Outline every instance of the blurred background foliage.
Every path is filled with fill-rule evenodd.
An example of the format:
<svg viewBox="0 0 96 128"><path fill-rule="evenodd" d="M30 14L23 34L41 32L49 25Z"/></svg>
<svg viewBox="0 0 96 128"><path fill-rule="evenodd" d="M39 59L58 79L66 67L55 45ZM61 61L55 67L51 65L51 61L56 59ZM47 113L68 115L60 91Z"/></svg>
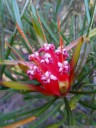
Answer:
<svg viewBox="0 0 96 128"><path fill-rule="evenodd" d="M90 0L42 0L0 0L0 60L17 60L18 58L10 49L5 42L7 41L21 56L23 58L27 61L28 60L28 56L31 52L29 47L26 44L24 40L15 27L17 22L24 32L33 48L36 50L43 44L44 40L42 35L42 31L38 22L38 18L36 14L36 10L37 10L41 20L45 33L48 43L54 42L57 47L59 44L59 37L57 23L57 17L60 16L61 26L61 31L60 33L62 37L65 44L66 45L75 40L81 36L87 33L90 22L92 18L92 10L93 6L90 2ZM12 123L31 116L37 114L38 119L21 127L30 128L61 128L65 127L69 124L72 125L72 124L80 126L88 125L87 126L93 125L96 126L96 84L96 77L95 79L96 71L96 38L95 36L90 39L91 46L91 50L88 56L87 62L84 66L83 70L78 77L74 85L75 89L74 93L70 92L68 96L68 101L62 98L57 100L51 97L47 97L41 94L37 93L22 91L17 91L0 86L0 126L2 127ZM27 83L36 83L36 81L30 81L25 73L17 66L13 66L9 64L10 65L0 65L0 81L3 80L9 81L7 80L19 81ZM94 20L92 24L92 28L95 28L96 24L96 16L94 16ZM81 93L78 93L78 90L82 90ZM75 124L73 123L75 119ZM65 100L65 105L64 103Z"/></svg>

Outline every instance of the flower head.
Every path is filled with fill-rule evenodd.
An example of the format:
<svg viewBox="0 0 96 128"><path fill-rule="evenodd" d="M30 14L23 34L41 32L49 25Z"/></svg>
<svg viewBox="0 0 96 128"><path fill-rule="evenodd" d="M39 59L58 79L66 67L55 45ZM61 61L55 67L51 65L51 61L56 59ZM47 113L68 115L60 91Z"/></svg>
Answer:
<svg viewBox="0 0 96 128"><path fill-rule="evenodd" d="M67 52L63 47L62 51L59 46L58 50L57 48L56 50L54 44L46 44L48 43L44 44L42 48L41 48L37 51L30 55L29 54L29 59L31 62L31 63L28 70L27 69L27 73L30 79L35 79L40 82L40 86L38 88L37 86L37 91L42 92L44 94L48 95L59 96L66 95L69 90L70 86L69 85L69 76L70 68L68 60L66 60L68 57L69 56Z"/></svg>

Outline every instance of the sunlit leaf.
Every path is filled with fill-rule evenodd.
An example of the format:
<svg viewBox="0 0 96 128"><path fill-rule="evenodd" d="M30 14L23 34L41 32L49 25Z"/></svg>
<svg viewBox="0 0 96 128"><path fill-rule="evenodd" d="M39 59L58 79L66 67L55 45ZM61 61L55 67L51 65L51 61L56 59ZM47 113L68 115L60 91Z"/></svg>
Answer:
<svg viewBox="0 0 96 128"><path fill-rule="evenodd" d="M91 44L89 38L85 38L81 49L79 58L75 71L75 75L78 76L81 72L86 62L90 52L91 46Z"/></svg>
<svg viewBox="0 0 96 128"><path fill-rule="evenodd" d="M7 87L18 90L31 90L31 87L28 85L21 83L12 81L9 81L5 82L1 82L1 84Z"/></svg>
<svg viewBox="0 0 96 128"><path fill-rule="evenodd" d="M79 101L82 96L83 95L81 95L76 95L72 97L69 102L69 107L70 105L71 110L75 109L78 103L78 99Z"/></svg>
<svg viewBox="0 0 96 128"><path fill-rule="evenodd" d="M31 10L32 8L32 21L33 27L35 31L36 35L41 46L42 46L45 41L45 37L44 39L45 36L43 31L42 24L39 24L42 22L39 22L40 20L39 16L37 16L36 11L34 6L32 4Z"/></svg>
<svg viewBox="0 0 96 128"><path fill-rule="evenodd" d="M70 63L70 83L71 85L74 80L75 76L75 68L77 64L79 58L82 45L84 40L83 37L79 40L79 41L77 45L73 54L73 56Z"/></svg>

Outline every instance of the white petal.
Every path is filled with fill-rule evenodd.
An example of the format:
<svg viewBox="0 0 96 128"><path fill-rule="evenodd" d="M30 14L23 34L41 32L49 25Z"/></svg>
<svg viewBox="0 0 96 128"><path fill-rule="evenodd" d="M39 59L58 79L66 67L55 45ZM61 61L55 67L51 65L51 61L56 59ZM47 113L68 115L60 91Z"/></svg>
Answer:
<svg viewBox="0 0 96 128"><path fill-rule="evenodd" d="M33 69L36 70L37 68L37 66L34 66Z"/></svg>
<svg viewBox="0 0 96 128"><path fill-rule="evenodd" d="M62 67L62 63L58 62L58 66L61 67Z"/></svg>
<svg viewBox="0 0 96 128"><path fill-rule="evenodd" d="M64 69L62 68L60 68L59 71L60 72Z"/></svg>
<svg viewBox="0 0 96 128"><path fill-rule="evenodd" d="M44 63L46 61L43 59L39 62Z"/></svg>
<svg viewBox="0 0 96 128"><path fill-rule="evenodd" d="M40 53L36 52L34 54L35 57L39 56L39 54Z"/></svg>
<svg viewBox="0 0 96 128"><path fill-rule="evenodd" d="M51 57L51 55L47 53L44 55L44 59L45 57L46 59Z"/></svg>
<svg viewBox="0 0 96 128"><path fill-rule="evenodd" d="M59 54L61 51L57 49L55 52L55 53Z"/></svg>
<svg viewBox="0 0 96 128"><path fill-rule="evenodd" d="M51 74L50 79L54 80L58 80L57 79L53 74L52 76Z"/></svg>
<svg viewBox="0 0 96 128"><path fill-rule="evenodd" d="M30 71L31 75L34 75L34 71Z"/></svg>
<svg viewBox="0 0 96 128"><path fill-rule="evenodd" d="M48 65L49 64L49 60L47 59L45 59L45 61Z"/></svg>
<svg viewBox="0 0 96 128"><path fill-rule="evenodd" d="M48 78L47 83L50 83L50 79L49 80Z"/></svg>
<svg viewBox="0 0 96 128"><path fill-rule="evenodd" d="M50 74L49 74L48 70L45 74L46 77L48 78Z"/></svg>
<svg viewBox="0 0 96 128"><path fill-rule="evenodd" d="M44 43L44 47L47 47L48 44L46 43Z"/></svg>
<svg viewBox="0 0 96 128"><path fill-rule="evenodd" d="M31 71L33 69L33 65L30 65L29 68Z"/></svg>
<svg viewBox="0 0 96 128"><path fill-rule="evenodd" d="M68 61L64 61L63 63L64 65L68 65Z"/></svg>
<svg viewBox="0 0 96 128"><path fill-rule="evenodd" d="M43 75L41 79L42 80L46 80L46 79Z"/></svg>

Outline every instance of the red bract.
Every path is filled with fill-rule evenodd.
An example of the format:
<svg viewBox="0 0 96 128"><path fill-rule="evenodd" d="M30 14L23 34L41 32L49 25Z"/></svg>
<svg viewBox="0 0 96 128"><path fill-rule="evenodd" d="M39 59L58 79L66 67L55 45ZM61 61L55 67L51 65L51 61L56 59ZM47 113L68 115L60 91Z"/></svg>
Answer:
<svg viewBox="0 0 96 128"><path fill-rule="evenodd" d="M69 84L69 79L70 67L67 59L69 55L68 54L66 50L66 49L60 47L57 49L56 50L54 44L47 44L47 43L43 45L43 47L38 50L39 51L32 53L34 54L29 55L29 59L31 62L31 63L28 68L27 73L30 79L33 80L35 79L36 80L39 82L40 82L40 86L38 86L32 85L32 89L33 88L37 91L42 93L46 95L56 96L60 96L65 95L68 93L70 87Z"/></svg>

